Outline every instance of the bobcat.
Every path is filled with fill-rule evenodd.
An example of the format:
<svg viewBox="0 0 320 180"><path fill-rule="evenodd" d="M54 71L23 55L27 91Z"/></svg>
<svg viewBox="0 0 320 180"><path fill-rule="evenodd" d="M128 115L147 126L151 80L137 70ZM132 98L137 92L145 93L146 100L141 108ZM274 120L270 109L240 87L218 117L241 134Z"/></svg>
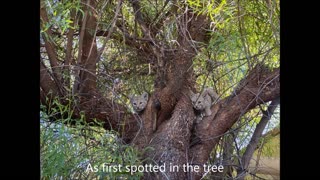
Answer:
<svg viewBox="0 0 320 180"><path fill-rule="evenodd" d="M141 113L146 107L148 100L148 94L147 92L143 92L143 94L139 96L135 96L131 95L129 96L132 107L133 105L133 110L138 113Z"/></svg>
<svg viewBox="0 0 320 180"><path fill-rule="evenodd" d="M194 109L200 112L197 116L197 120L203 119L201 118L204 116L209 116L212 114L211 109L210 110L212 104L218 99L218 95L217 94L213 89L214 88L205 88L201 94L199 93L192 93L194 92L190 91L190 98L192 102L193 106ZM204 114L203 116L203 112L204 110Z"/></svg>

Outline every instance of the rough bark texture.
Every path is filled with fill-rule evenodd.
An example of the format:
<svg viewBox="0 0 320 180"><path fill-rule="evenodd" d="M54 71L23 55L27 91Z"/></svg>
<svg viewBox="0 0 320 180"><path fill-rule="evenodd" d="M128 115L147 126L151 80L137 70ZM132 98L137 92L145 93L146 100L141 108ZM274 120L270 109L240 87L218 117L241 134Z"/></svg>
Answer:
<svg viewBox="0 0 320 180"><path fill-rule="evenodd" d="M178 165L180 172L182 171L182 164L187 164L188 160L188 153L189 141L191 134L191 129L193 124L194 116L192 107L189 98L183 95L175 107L174 111L170 119L166 121L160 125L157 132L153 135L151 140L147 146L155 148L153 151L147 152L147 157L151 158L155 164L161 165L165 164L166 168L166 172L164 173L152 174L145 178L154 179L155 176L160 179L187 179L187 174L183 173L170 172L169 170L169 166Z"/></svg>
<svg viewBox="0 0 320 180"><path fill-rule="evenodd" d="M159 67L157 73L155 85L155 91L145 111L142 115L142 126L134 144L139 148L142 148L149 143L150 139L154 137L152 129L153 124L156 120L157 128L161 126L162 123L170 119L176 105L182 97L186 95L185 93L194 84L194 80L192 76L192 60L195 56L197 47L192 44L190 39L186 39L186 36L181 35L178 42L183 45L178 49L174 51L170 51L162 53L162 49L154 50L163 54L158 56L157 57ZM180 28L183 29L181 26L190 26L194 27L202 25L206 21L205 17L200 16L196 19L192 19L190 15L187 13L181 17L181 24ZM195 38L204 41L205 37L205 31L193 28L189 33L192 35L191 38ZM154 106L158 102L161 106L160 111ZM191 18L188 23L184 22L185 20ZM172 139L177 138L173 136Z"/></svg>
<svg viewBox="0 0 320 180"><path fill-rule="evenodd" d="M48 96L49 95L54 97L59 96L59 91L54 81L51 77L49 70L47 69L43 63L43 62L40 61L40 97L41 97L40 99L43 104L46 104L46 96ZM52 94L49 94L50 93Z"/></svg>
<svg viewBox="0 0 320 180"><path fill-rule="evenodd" d="M48 58L49 56L49 61L51 66L52 72L53 70L54 75L55 81L57 82L61 80L61 67L59 67L57 54L56 52L56 48L53 41L53 33L51 29L49 27L45 33L45 35L43 37L45 44L45 48L47 52ZM49 22L46 9L43 5L40 9L41 25L44 26Z"/></svg>
<svg viewBox="0 0 320 180"><path fill-rule="evenodd" d="M83 26L81 28L85 28L83 36L82 49L80 52L82 53L81 56L79 64L80 68L84 68L80 72L79 76L80 82L78 91L81 95L82 96L90 97L92 94L96 89L96 64L98 56L97 55L97 47L95 33L97 26L97 12L93 9L91 9L96 7L96 1L87 1L90 2L85 8L88 13Z"/></svg>
<svg viewBox="0 0 320 180"><path fill-rule="evenodd" d="M238 94L227 98L221 101L217 104L212 107L212 111L217 113L214 113L210 116L204 118L201 123L196 125L195 130L195 135L198 143L190 148L190 159L192 159L192 163L201 165L205 163L208 159L210 153L213 148L217 143L220 137L246 112L258 105L272 100L280 96L279 68L272 71L270 71L266 68L262 66L258 66L247 76L247 85L242 88L240 92L237 92ZM196 179L200 179L202 172L193 177Z"/></svg>
<svg viewBox="0 0 320 180"><path fill-rule="evenodd" d="M147 147L151 147L149 151L145 152L144 156L153 159L152 163L160 165L167 164L166 173L146 174L144 179L200 179L203 173L187 173L182 171L182 165L189 163L190 164L202 165L206 163L212 150L216 145L220 137L245 113L256 106L278 98L280 93L279 69L270 70L262 65L256 66L242 82L243 82L233 95L221 100L211 108L212 115L204 118L200 123L194 124L195 116L188 94L189 89L194 89L195 80L193 76L192 61L197 54L199 47L195 41L202 42L209 40L206 36L206 29L209 24L205 16L195 16L191 10L186 10L181 16L177 17L178 25L178 39L179 47L173 50L169 49L153 40L155 31L142 17L139 6L139 1L131 1L135 14L136 22L139 23L146 39L146 43L136 42L134 38L127 38L125 43L143 50L136 54L143 59L151 57L155 60L156 71L155 90L150 96L146 109L140 114L132 114L128 112L127 108L109 99L104 98L97 90L96 64L98 56L96 40L97 31L97 12L93 10L96 6L97 1L83 1L83 4L90 3L84 7L86 16L83 20L79 39L79 56L78 60L79 76L77 80L79 84L75 90L80 97L80 101L75 101L74 117L80 117L80 112L84 112L87 121L91 121L95 118L104 122L104 129L118 131L125 143L130 143L142 151ZM53 95L62 97L59 88L59 75L53 70L52 75L42 60L40 64L41 82L40 80L42 104L48 103L43 100L52 91ZM53 69L58 66L54 48L48 39L45 39L45 47ZM180 166L179 172L168 172L169 164ZM41 8L41 14L44 22L48 20L44 14L45 9ZM66 64L70 64L70 56L68 55ZM156 123L156 130L152 129ZM67 37L71 40L71 34ZM49 36L53 33L48 31Z"/></svg>

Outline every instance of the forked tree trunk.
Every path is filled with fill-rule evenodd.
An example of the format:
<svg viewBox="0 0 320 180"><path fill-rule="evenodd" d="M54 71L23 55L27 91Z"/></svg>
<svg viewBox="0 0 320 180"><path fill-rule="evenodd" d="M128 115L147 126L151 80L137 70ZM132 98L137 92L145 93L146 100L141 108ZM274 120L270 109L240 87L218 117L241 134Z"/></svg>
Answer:
<svg viewBox="0 0 320 180"><path fill-rule="evenodd" d="M126 143L130 143L142 151L147 147L151 147L149 151L145 152L144 156L153 159L152 163L159 165L165 164L167 171L163 173L145 174L145 179L190 179L200 179L203 174L202 165L206 163L212 150L216 146L219 139L241 116L254 107L279 97L280 93L279 69L270 70L262 65L256 66L245 79L242 88L237 90L235 94L221 100L211 108L212 115L204 118L200 123L195 124L195 115L187 92L194 88L195 80L193 76L192 61L197 54L197 47L193 41L203 42L207 41L205 29L208 24L206 18L200 15L195 18L189 11L179 18L179 49L173 52L164 52L149 45L149 55L157 58L159 64L155 82L162 82L161 84L155 83L155 91L152 95L143 114L137 115L128 113L125 107L103 98L96 89L96 63L98 57L95 32L97 20L95 11L86 7L82 25L82 34L80 31L80 52L78 61L79 69L79 86L75 86L75 91L81 98L79 109L75 109L74 116L80 116L80 111L85 112L87 122L95 118L106 123L103 128L116 130ZM57 71L49 72L41 61L41 98L43 104L47 103L44 98L49 95L50 90L56 96L63 96L60 91L59 86L61 78L57 75ZM47 52L49 56L52 67L56 67L56 57L54 53L54 46L50 43L49 39L45 39ZM183 171L182 166L187 164L200 165L200 173L188 173ZM178 172L169 171L169 164L181 167ZM142 23L141 25L148 35L152 34ZM86 1L91 2L90 6L94 8L96 1ZM155 123L157 128L152 130ZM136 11L140 8L135 7ZM158 51L159 56L155 55Z"/></svg>

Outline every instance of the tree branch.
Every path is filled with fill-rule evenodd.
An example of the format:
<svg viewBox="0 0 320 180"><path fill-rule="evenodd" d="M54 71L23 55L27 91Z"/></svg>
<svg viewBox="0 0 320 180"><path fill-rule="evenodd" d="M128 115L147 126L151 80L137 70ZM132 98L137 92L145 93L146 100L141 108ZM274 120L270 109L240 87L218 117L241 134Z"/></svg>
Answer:
<svg viewBox="0 0 320 180"><path fill-rule="evenodd" d="M276 108L280 102L280 98L279 97L274 100L271 103L268 107L267 111L263 111L263 115L260 121L257 125L255 130L247 147L241 159L242 165L243 166L238 169L238 174L241 174L242 176L238 178L243 180L244 179L247 169L254 152L258 146L259 144L259 140L262 136L262 133L265 128L267 124L271 118Z"/></svg>
<svg viewBox="0 0 320 180"><path fill-rule="evenodd" d="M115 14L113 20L112 20L110 29L107 34L106 37L105 41L103 45L99 51L97 57L97 61L99 60L103 52L110 37L114 30L115 24L116 26L116 21L119 14L120 10L122 6L122 2L124 1L120 0L119 0L118 5L117 5ZM100 14L99 17L101 16Z"/></svg>
<svg viewBox="0 0 320 180"><path fill-rule="evenodd" d="M67 81L66 83L69 87L70 83L70 66L72 58L72 52L73 38L74 30L73 28L69 28L67 35L66 55L65 57L64 68L64 72L67 76ZM76 25L75 24L76 19L77 19L76 15L76 11L74 10L75 9L71 10L71 20L73 21L71 25L72 26Z"/></svg>
<svg viewBox="0 0 320 180"><path fill-rule="evenodd" d="M59 68L57 67L59 66L58 62L58 58L56 52L56 48L53 42L52 41L52 31L49 27L45 33L45 35L43 37L45 43L45 47L49 58L50 64L51 67L54 75L54 77L53 77L57 83L60 83L61 79L60 74L61 76L61 72ZM40 9L41 25L44 26L45 26L46 23L49 23L49 19L48 18L46 9L44 5L42 5ZM61 86L61 84L58 84L56 85Z"/></svg>
<svg viewBox="0 0 320 180"><path fill-rule="evenodd" d="M55 97L61 94L58 93L60 92L55 83L49 71L42 61L40 59L40 79L41 97L41 102L44 104L46 104L46 100L45 97L47 97L51 92L51 97Z"/></svg>
<svg viewBox="0 0 320 180"><path fill-rule="evenodd" d="M168 18L168 16L176 14L177 10L178 10L178 6L176 5L177 1L175 0L171 0L172 5L169 11L163 15L161 14L165 13L163 11L167 5L170 0L166 0L166 1L163 7L162 8L155 17L153 21L151 22L156 22L156 24L151 26L152 32L154 32L159 31L161 27L165 25L164 21ZM156 20L160 17L160 18L157 22Z"/></svg>
<svg viewBox="0 0 320 180"><path fill-rule="evenodd" d="M148 157L152 157L152 162L145 162L148 163L154 163L160 165L166 164L166 169L169 169L169 165L176 165L180 166L180 171L183 164L187 164L188 160L188 155L187 157L189 146L189 141L191 134L191 130L193 126L193 121L195 117L192 108L189 97L187 96L182 96L175 107L172 115L170 119L159 126L157 132L153 134L151 139L146 146L153 147L154 150L149 151L146 155ZM156 179L188 179L186 173L179 173L168 171L167 170L164 174L160 173L152 174L146 174L144 175L154 180L152 177L157 177ZM186 91L183 93L187 93Z"/></svg>
<svg viewBox="0 0 320 180"><path fill-rule="evenodd" d="M81 35L82 39L80 39L79 46L79 66L87 70L88 71L80 71L79 76L79 86L78 86L80 95L85 97L89 97L95 91L96 87L96 64L98 54L97 51L96 37L94 32L96 32L97 26L97 13L94 9L96 6L97 2L88 0L85 9L86 14L83 22L83 26L81 28Z"/></svg>
<svg viewBox="0 0 320 180"><path fill-rule="evenodd" d="M83 42L86 26L86 24L88 16L88 8L83 8L84 10L84 15L82 19L81 27L80 28L79 45L78 51L77 66L80 66L81 68L80 64L82 64L82 60L83 46ZM80 69L75 69L75 74L74 72L75 77L75 81L73 87L73 94L77 94L80 90L80 86L81 82L80 77ZM89 2L91 1L87 0L87 4L89 4Z"/></svg>
<svg viewBox="0 0 320 180"><path fill-rule="evenodd" d="M141 11L141 9L140 4L138 0L130 0L131 3L134 10L135 18L137 22L138 22L145 37L149 38L150 40L151 38L150 31L147 24L143 18Z"/></svg>
<svg viewBox="0 0 320 180"><path fill-rule="evenodd" d="M199 164L204 164L208 159L210 153L222 135L227 132L228 129L244 114L251 109L259 105L275 99L279 97L280 93L279 68L275 69L271 72L267 67L261 66L256 66L249 74L246 78L247 84L241 90L238 95L233 95L226 98L222 100L211 108L213 112L211 116L204 117L201 123L195 125L195 135L197 140L193 139L192 141L197 141L198 143L191 147L190 152L190 159L193 159L193 162ZM201 177L202 173L196 174L197 179Z"/></svg>

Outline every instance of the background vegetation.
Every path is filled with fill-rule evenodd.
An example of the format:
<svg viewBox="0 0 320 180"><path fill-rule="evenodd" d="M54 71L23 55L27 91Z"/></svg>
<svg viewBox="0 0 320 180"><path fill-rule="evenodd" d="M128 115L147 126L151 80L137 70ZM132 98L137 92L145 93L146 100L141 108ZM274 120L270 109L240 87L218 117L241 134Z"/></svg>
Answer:
<svg viewBox="0 0 320 180"><path fill-rule="evenodd" d="M178 72L177 67L183 66L175 55L184 52L182 59L190 60L192 66L186 67L188 83L197 91L202 91L204 87L214 87L223 103L227 103L229 99L238 95L246 86L251 79L263 77L263 73L249 76L258 67L262 67L273 73L279 68L280 48L280 13L279 0L238 0L209 0L162 1L158 0L116 0L97 1L73 0L41 0L41 25L40 48L41 80L40 85L41 95L41 145L40 149L41 161L41 179L140 179L144 173L107 172L85 172L89 163L93 165L109 164L138 165L155 158L143 154L150 149L157 149L142 142L135 142L135 138L127 137L128 129L127 123L132 119L139 119L139 125L148 115L132 118L132 109L128 98L129 94L140 94L145 90L153 97L159 97L162 107L169 107L164 104L164 87L170 87L171 77L170 73ZM279 158L279 97L266 98L257 96L259 103L251 109L243 110L229 128L219 135L217 142L210 151L207 163L214 164L223 164L227 170L222 174L208 174L200 175L207 179L232 178L278 178L280 172L260 171L261 164L258 160L267 157ZM197 22L204 19L200 26L188 26L188 22ZM167 114L173 114L178 98L175 104ZM249 145L252 145L254 153L249 152ZM266 86L272 85L273 81L268 82ZM248 163L246 151L250 156ZM190 145L196 140L191 138ZM94 105L88 103L94 99ZM184 92L181 87L178 92ZM160 134L154 133L154 138ZM138 137L135 130L134 137ZM121 112L121 115L112 112ZM115 116L122 120L116 120ZM174 84L179 84L177 80ZM190 127L190 137L192 132Z"/></svg>

